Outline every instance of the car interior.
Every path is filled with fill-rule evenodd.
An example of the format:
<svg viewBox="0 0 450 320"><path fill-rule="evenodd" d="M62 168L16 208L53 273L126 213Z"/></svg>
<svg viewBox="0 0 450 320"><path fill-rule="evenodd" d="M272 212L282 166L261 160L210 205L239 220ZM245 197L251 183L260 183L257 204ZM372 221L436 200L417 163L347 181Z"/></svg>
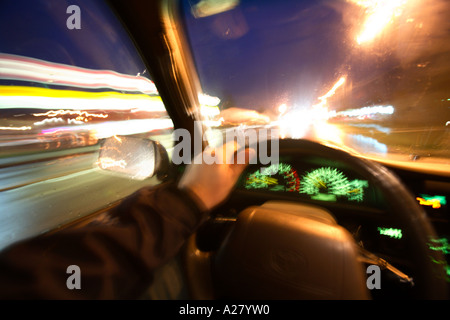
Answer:
<svg viewBox="0 0 450 320"><path fill-rule="evenodd" d="M447 85L450 74L447 15L450 9L445 0L407 1L358 0L282 1L231 0L70 1L81 9L80 29L68 29L68 1L36 1L25 9L21 1L0 4L0 22L14 27L14 38L3 27L0 36L0 104L0 200L5 207L0 230L2 247L33 235L81 227L141 187L179 179L187 164L174 162L172 131L182 128L194 136L202 129L211 135L202 141L202 148L220 144L229 130L271 130L279 135L267 138L270 146L277 146L278 158L275 163L251 162L239 179L229 198L216 208L173 260L160 268L143 299L164 300L184 299L303 300L419 299L448 300L450 285L450 210L450 101ZM30 21L27 27L14 20L19 13ZM130 139L129 148L113 144L121 139ZM124 147L116 161L108 151ZM54 39L43 37L60 25ZM32 22L40 15L42 32ZM359 31L374 21L375 28ZM137 164L125 169L124 162ZM198 151L192 140L191 151ZM63 100L40 100L49 97Z"/></svg>

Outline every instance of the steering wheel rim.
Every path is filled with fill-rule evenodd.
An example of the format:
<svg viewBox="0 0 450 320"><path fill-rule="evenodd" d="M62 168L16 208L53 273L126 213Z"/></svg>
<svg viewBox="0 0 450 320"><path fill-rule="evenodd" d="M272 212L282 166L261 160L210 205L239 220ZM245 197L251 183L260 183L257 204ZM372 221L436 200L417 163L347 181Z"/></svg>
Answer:
<svg viewBox="0 0 450 320"><path fill-rule="evenodd" d="M384 166L376 162L363 158L357 157L345 151L329 147L310 140L302 140L284 139L279 141L279 154L295 155L300 156L301 154L314 155L346 163L359 172L372 178L372 182L378 187L389 205L388 210L396 215L408 234L408 245L413 247L411 259L414 263L416 272L414 282L420 294L419 298L437 300L448 299L448 286L445 279L445 272L441 265L435 263L432 261L445 261L443 254L435 250L431 250L427 244L434 239L438 238L436 233L423 208L417 202L412 194L395 174Z"/></svg>
<svg viewBox="0 0 450 320"><path fill-rule="evenodd" d="M419 206L412 194L395 174L382 165L373 161L364 158L360 158L341 150L325 146L316 142L305 140L284 139L279 141L279 155L302 156L302 155L317 156L336 161L344 162L363 175L370 178L372 182L378 188L389 205L388 210L396 215L398 220L403 226L408 237L408 246L414 248L412 256L408 259L415 265L414 285L419 299L443 300L448 298L448 286L445 279L445 272L442 266L432 261L446 261L442 253L430 249L427 243L433 239L437 239L437 235L423 208ZM205 256L205 260L211 259L212 255L209 251ZM189 250L199 252L194 243Z"/></svg>

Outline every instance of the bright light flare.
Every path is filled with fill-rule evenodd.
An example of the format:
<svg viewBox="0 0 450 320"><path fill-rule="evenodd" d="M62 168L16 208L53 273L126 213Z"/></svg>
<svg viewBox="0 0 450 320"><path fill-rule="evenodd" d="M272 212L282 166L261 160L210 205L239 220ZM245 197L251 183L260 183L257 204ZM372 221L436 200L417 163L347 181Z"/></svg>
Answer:
<svg viewBox="0 0 450 320"><path fill-rule="evenodd" d="M343 134L341 130L338 127L328 123L325 121L318 121L314 123L314 130L315 138L321 141L331 142L332 143L339 146L344 145L342 138Z"/></svg>
<svg viewBox="0 0 450 320"><path fill-rule="evenodd" d="M220 111L218 107L209 106L205 105L201 105L200 108L200 112L202 116L209 119L218 116L220 113Z"/></svg>
<svg viewBox="0 0 450 320"><path fill-rule="evenodd" d="M281 114L279 115L283 115L287 110L287 105L283 103L284 104L281 104L278 108L278 112Z"/></svg>
<svg viewBox="0 0 450 320"><path fill-rule="evenodd" d="M311 110L303 109L298 110L293 110L287 113L280 117L276 123L280 129L280 137L283 138L288 137L296 139L304 138L307 134L311 126L313 117Z"/></svg>
<svg viewBox="0 0 450 320"><path fill-rule="evenodd" d="M200 104L202 105L211 106L218 106L221 100L220 99L220 98L212 96L205 94L199 94L198 96Z"/></svg>
<svg viewBox="0 0 450 320"><path fill-rule="evenodd" d="M356 38L357 44L363 44L373 40L397 17L401 15L408 0L351 0L351 2L363 7L368 15L363 25L363 29Z"/></svg>
<svg viewBox="0 0 450 320"><path fill-rule="evenodd" d="M340 136L341 138L341 133L335 131L335 128L326 123L329 117L329 112L327 106L327 99L333 96L336 92L346 81L346 77L343 76L338 80L326 94L317 99L321 101L307 109L295 110L291 110L287 112L287 106L283 104L279 106L278 110L281 114L276 124L280 127L280 137L284 138L287 136L298 139L300 138L304 138L313 127L316 131L320 131L324 139L329 140L337 141L341 143Z"/></svg>

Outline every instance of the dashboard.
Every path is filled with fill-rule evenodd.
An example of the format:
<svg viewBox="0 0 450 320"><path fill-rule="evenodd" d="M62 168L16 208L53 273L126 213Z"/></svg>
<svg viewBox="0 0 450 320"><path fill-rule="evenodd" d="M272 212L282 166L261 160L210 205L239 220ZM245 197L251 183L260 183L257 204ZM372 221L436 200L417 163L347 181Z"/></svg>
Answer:
<svg viewBox="0 0 450 320"><path fill-rule="evenodd" d="M327 159L317 156L305 156L298 160L293 157L285 156L280 158L280 162L266 166L249 166L238 183L238 188L274 196L282 194L293 201L302 200L307 202L344 204L356 207L364 207L382 210L386 207L381 192L371 183L370 178L363 175L342 162Z"/></svg>
<svg viewBox="0 0 450 320"><path fill-rule="evenodd" d="M343 162L314 155L309 156L303 155L300 159L293 156L280 156L279 163L268 166L249 165L238 181L237 191L234 197L235 211L239 212L238 205L246 206L260 204L270 200L277 200L308 203L320 206L330 212L342 226L346 228L354 237L356 242L407 273L413 269L407 260L412 248L407 245L411 234L396 219L395 212L390 211L389 206L382 193L370 177ZM420 206L422 206L437 234L437 238L427 243L429 249L441 252L446 261L432 261L443 266L446 271L446 280L450 288L450 212L448 202L450 198L450 182L445 177L391 167L388 167L410 191ZM394 296L407 290L405 285L395 281L388 281L384 291Z"/></svg>

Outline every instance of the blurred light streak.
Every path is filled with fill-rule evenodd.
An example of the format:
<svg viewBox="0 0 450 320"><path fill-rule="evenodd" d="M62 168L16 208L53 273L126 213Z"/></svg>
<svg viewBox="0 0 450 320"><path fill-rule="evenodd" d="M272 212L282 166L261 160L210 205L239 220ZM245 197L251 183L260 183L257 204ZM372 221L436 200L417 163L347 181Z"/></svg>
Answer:
<svg viewBox="0 0 450 320"><path fill-rule="evenodd" d="M353 127L357 127L370 129L374 129L378 131L386 134L390 134L392 130L391 128L381 126L377 124L369 123L351 123L350 125Z"/></svg>
<svg viewBox="0 0 450 320"><path fill-rule="evenodd" d="M124 159L120 160L115 160L111 158L107 157L100 157L96 163L101 169L106 169L110 168L119 167L125 169L127 165L126 161Z"/></svg>
<svg viewBox="0 0 450 320"><path fill-rule="evenodd" d="M382 143L377 140L373 138L358 134L349 134L346 138L346 145L350 147L354 150L361 154L374 154L380 156L385 156L388 152L388 148L386 144Z"/></svg>
<svg viewBox="0 0 450 320"><path fill-rule="evenodd" d="M62 106L64 109L81 110L96 110L100 109L109 110L124 110L137 109L145 111L162 112L166 111L163 102L159 96L151 96L144 94L130 94L115 92L89 92L69 90L60 90L44 88L15 86L0 86L0 109L5 108L27 108L50 109L61 109Z"/></svg>
<svg viewBox="0 0 450 320"><path fill-rule="evenodd" d="M345 83L346 79L345 77L341 77L326 94L318 98L322 102L319 104L326 104L328 98L329 98L335 94L337 89L343 85Z"/></svg>
<svg viewBox="0 0 450 320"><path fill-rule="evenodd" d="M118 136L117 135L113 135L114 139L115 139L120 143L122 143L122 139Z"/></svg>
<svg viewBox="0 0 450 320"><path fill-rule="evenodd" d="M357 117L374 115L378 114L385 115L391 115L395 112L395 108L393 106L389 105L387 106L379 106L365 107L357 109L351 109L337 112L334 116L340 116Z"/></svg>
<svg viewBox="0 0 450 320"><path fill-rule="evenodd" d="M33 128L29 126L13 127L2 127L4 126L0 127L0 130L5 130L22 131L30 130Z"/></svg>
<svg viewBox="0 0 450 320"><path fill-rule="evenodd" d="M45 113L38 113L32 114L37 117L41 116L45 116L51 118L58 116L65 115L75 115L80 116L86 118L91 117L102 118L106 118L109 116L106 114L101 114L89 113L88 111L72 110L52 110Z"/></svg>
<svg viewBox="0 0 450 320"><path fill-rule="evenodd" d="M35 126L47 125L60 124L61 122L63 123L65 122L64 119L60 118L49 118L41 121L37 122L34 123Z"/></svg>
<svg viewBox="0 0 450 320"><path fill-rule="evenodd" d="M99 118L104 119L108 117L108 114L89 113L88 111L58 110L52 110L45 113L36 113L32 116L39 117L47 117L49 118L42 121L34 123L34 125L38 125L51 124L60 122L64 122L66 121L62 118L56 116L76 116L76 118L67 119L67 124L81 124L89 121L93 118Z"/></svg>
<svg viewBox="0 0 450 320"><path fill-rule="evenodd" d="M69 124L73 124L77 125L84 124L82 123L86 122L88 121L83 121L75 119L67 119L67 123Z"/></svg>
<svg viewBox="0 0 450 320"><path fill-rule="evenodd" d="M147 94L158 94L155 84L146 77L121 74L113 71L105 70L93 70L61 64L49 62L42 60L16 55L0 53L0 79L30 81L47 84L69 86L93 89L104 88L108 88L121 91L136 92L141 92Z"/></svg>
<svg viewBox="0 0 450 320"><path fill-rule="evenodd" d="M52 134L60 132L73 132L86 130L92 132L97 139L101 139L119 135L129 135L153 131L169 129L173 129L173 121L169 118L164 119L149 119L137 120L115 121L106 122L95 124L86 124L75 127L72 126L51 128L40 131L42 135Z"/></svg>
<svg viewBox="0 0 450 320"><path fill-rule="evenodd" d="M346 79L345 77L341 77L326 94L318 98L321 102L312 106L312 110L313 114L312 115L315 120L326 120L328 119L330 114L328 110L327 103L327 99L335 95L337 89L343 85L345 83Z"/></svg>

